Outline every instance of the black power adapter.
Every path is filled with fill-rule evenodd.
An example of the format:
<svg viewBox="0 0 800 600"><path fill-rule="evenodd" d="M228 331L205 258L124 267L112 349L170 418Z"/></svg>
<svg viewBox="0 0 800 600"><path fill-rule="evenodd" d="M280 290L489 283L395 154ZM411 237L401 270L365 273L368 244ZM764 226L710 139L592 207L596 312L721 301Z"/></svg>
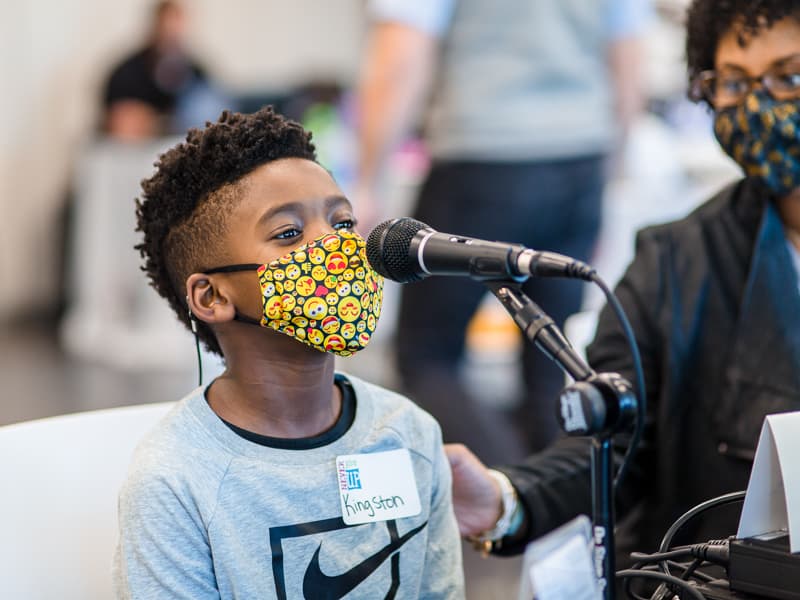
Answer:
<svg viewBox="0 0 800 600"><path fill-rule="evenodd" d="M788 533L783 530L743 539L730 540L730 561L727 568L730 590L754 594L767 598L783 600L800 600L800 554L791 554Z"/></svg>

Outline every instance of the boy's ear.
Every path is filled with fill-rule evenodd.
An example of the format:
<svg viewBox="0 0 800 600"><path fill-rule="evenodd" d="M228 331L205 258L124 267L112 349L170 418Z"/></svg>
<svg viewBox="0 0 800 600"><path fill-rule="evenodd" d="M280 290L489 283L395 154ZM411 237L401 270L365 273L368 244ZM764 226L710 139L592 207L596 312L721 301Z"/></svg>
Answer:
<svg viewBox="0 0 800 600"><path fill-rule="evenodd" d="M194 317L207 323L219 323L233 320L236 312L234 305L230 300L224 286L215 285L214 277L201 273L193 273L187 278L186 285L188 307Z"/></svg>

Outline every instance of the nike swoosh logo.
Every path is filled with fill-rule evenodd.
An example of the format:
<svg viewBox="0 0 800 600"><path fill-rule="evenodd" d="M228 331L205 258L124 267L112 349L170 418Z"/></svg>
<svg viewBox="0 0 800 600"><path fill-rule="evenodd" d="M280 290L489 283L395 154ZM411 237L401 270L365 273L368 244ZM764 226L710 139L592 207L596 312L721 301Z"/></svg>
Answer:
<svg viewBox="0 0 800 600"><path fill-rule="evenodd" d="M427 521L416 528L399 537L393 539L383 548L346 572L335 576L330 576L323 573L319 565L319 556L321 549L321 543L315 552L305 572L303 583L303 593L305 598L337 600L343 597L354 589L382 565L385 560L398 550L409 540L427 526Z"/></svg>

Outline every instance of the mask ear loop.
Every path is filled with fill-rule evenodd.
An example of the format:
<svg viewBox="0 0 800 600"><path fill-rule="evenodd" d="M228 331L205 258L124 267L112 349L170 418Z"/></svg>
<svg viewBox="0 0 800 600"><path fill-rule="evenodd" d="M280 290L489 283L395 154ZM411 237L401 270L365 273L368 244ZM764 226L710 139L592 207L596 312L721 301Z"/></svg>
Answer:
<svg viewBox="0 0 800 600"><path fill-rule="evenodd" d="M188 308L188 314L189 319L192 332L194 333L198 365L198 375L199 381L198 386L202 386L203 382L203 371L199 338L197 328L197 322L190 308ZM189 298L187 294L186 299L188 307L189 303Z"/></svg>

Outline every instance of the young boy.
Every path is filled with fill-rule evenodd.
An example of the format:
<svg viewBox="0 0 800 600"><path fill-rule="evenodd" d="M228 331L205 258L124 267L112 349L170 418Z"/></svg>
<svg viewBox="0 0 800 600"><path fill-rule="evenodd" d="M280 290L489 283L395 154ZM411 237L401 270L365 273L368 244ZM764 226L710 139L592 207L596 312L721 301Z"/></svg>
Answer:
<svg viewBox="0 0 800 600"><path fill-rule="evenodd" d="M151 283L210 350L223 355L227 369L219 378L189 394L139 446L120 498L120 540L115 559L115 582L118 598L463 598L460 544L451 504L450 475L436 422L407 399L353 377L334 373L334 354L349 355L366 346L380 312L382 280L367 264L363 239L356 233L352 208L327 171L317 163L310 133L267 108L249 116L224 112L218 122L190 132L185 141L160 157L155 175L145 181L137 215L144 240L140 248Z"/></svg>

